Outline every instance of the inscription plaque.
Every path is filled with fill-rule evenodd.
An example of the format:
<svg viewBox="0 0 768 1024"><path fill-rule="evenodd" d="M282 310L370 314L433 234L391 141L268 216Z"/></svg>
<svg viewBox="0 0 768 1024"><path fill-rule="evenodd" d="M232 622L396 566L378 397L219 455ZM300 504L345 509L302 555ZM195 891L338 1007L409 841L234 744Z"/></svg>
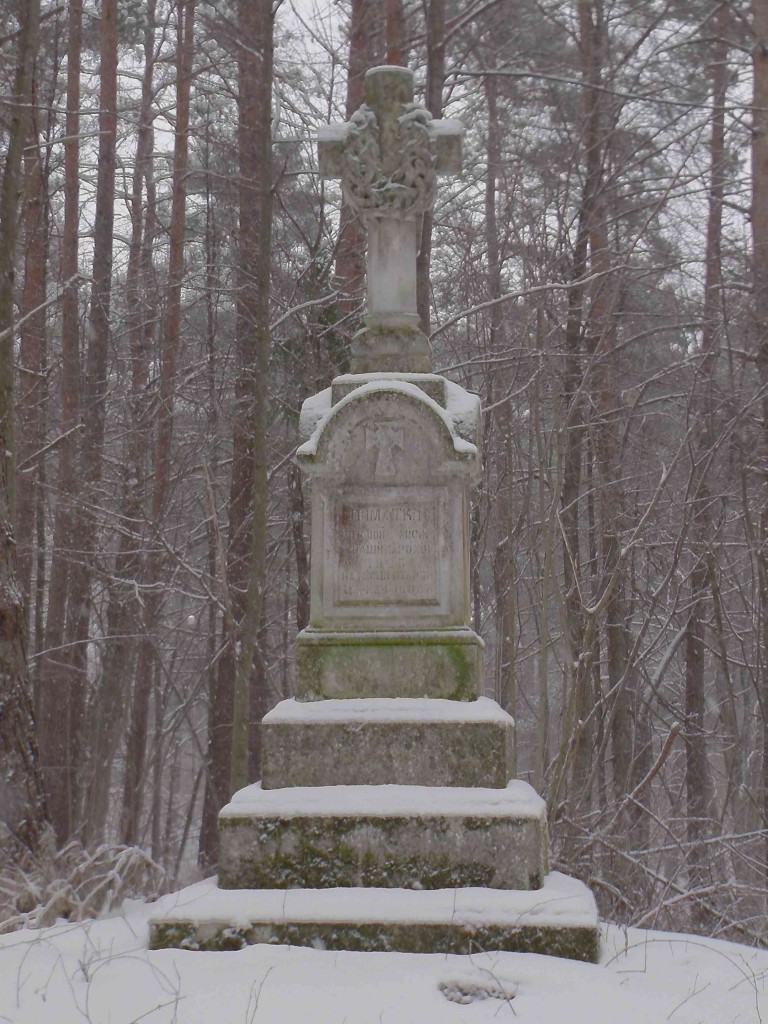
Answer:
<svg viewBox="0 0 768 1024"><path fill-rule="evenodd" d="M334 603L338 605L439 605L439 519L440 497L434 488L402 488L361 489L347 489L333 504L333 545L336 564Z"/></svg>

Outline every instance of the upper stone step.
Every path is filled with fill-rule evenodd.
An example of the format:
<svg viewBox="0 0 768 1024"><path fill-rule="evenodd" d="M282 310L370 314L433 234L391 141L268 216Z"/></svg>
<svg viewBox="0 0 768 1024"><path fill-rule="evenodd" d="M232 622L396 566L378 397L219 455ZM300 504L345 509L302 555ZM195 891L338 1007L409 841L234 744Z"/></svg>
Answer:
<svg viewBox="0 0 768 1024"><path fill-rule="evenodd" d="M302 702L293 699L282 701L264 717L262 724L262 786L264 790L301 786L400 785L505 788L513 772L514 720L492 700L459 701L421 698L371 698L367 699L336 699Z"/></svg>

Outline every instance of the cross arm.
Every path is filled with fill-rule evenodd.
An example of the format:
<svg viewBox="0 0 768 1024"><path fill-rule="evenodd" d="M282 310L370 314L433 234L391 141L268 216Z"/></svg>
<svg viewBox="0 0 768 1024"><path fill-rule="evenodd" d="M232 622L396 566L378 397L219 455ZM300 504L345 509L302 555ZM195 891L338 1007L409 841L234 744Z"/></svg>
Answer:
<svg viewBox="0 0 768 1024"><path fill-rule="evenodd" d="M448 118L430 120L430 128L434 143L436 160L435 170L439 174L451 174L460 175L462 168L462 143L464 128L460 121Z"/></svg>
<svg viewBox="0 0 768 1024"><path fill-rule="evenodd" d="M342 177L343 167L343 155L348 126L344 123L336 123L318 127L317 140L319 169L321 177L325 179Z"/></svg>
<svg viewBox="0 0 768 1024"><path fill-rule="evenodd" d="M437 174L460 174L462 167L462 142L464 131L463 125L454 118L432 119L429 123L435 149L436 163ZM318 157L320 176L325 179L342 177L344 163L343 157L349 124L342 123L319 126L317 135Z"/></svg>

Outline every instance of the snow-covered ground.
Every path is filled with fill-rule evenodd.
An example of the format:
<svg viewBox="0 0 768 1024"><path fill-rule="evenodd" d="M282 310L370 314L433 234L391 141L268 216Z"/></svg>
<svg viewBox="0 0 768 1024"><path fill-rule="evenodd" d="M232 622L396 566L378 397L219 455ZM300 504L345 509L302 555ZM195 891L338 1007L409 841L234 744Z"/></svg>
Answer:
<svg viewBox="0 0 768 1024"><path fill-rule="evenodd" d="M529 1024L768 1024L768 951L690 936L604 926L602 963L589 965L529 954L483 954L460 956L332 952L288 947L253 946L238 952L206 953L171 950L147 951L147 922L152 906L129 902L122 916L76 925L65 924L39 931L27 930L0 937L0 1022L23 1024L133 1024L351 1024L444 1024L507 1020Z"/></svg>

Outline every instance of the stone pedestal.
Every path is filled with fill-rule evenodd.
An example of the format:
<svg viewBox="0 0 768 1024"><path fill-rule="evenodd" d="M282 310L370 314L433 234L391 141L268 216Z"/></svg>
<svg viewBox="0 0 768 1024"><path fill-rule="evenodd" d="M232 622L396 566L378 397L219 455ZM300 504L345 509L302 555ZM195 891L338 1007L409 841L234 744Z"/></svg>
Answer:
<svg viewBox="0 0 768 1024"><path fill-rule="evenodd" d="M510 779L515 723L495 702L481 696L483 643L470 627L468 531L469 490L479 470L477 399L434 374L387 374L343 376L304 406L298 460L312 479L312 578L310 626L296 638L298 699L283 701L263 719L262 781L239 792L221 812L219 889L193 888L163 902L151 923L152 946L179 945L194 949L234 949L251 942L285 942L342 949L467 952L482 949L528 950L588 960L597 958L597 914L590 892L578 882L549 874L545 804L527 784Z"/></svg>
<svg viewBox="0 0 768 1024"><path fill-rule="evenodd" d="M479 471L478 445L479 407L476 398L433 374L347 375L307 404L301 425L310 434L296 456L312 480L312 585L310 625L297 640L297 693L301 699L372 697L426 697L472 700L478 696L482 670L482 642L470 627L469 552L469 490Z"/></svg>

